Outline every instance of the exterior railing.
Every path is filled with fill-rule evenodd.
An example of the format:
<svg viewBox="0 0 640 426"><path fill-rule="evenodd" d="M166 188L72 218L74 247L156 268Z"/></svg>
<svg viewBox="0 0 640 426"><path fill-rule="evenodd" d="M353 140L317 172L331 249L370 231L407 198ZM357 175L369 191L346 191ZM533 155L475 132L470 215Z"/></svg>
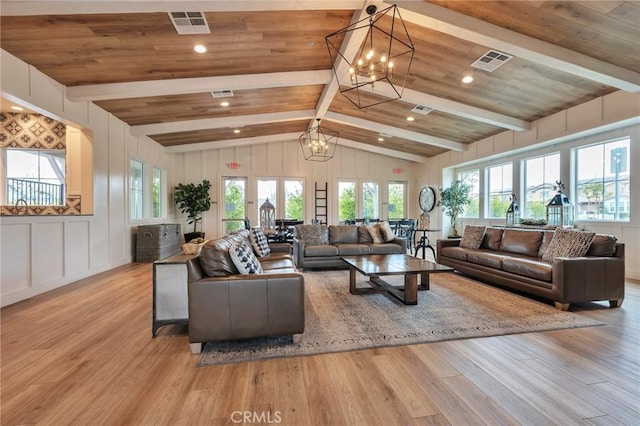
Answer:
<svg viewBox="0 0 640 426"><path fill-rule="evenodd" d="M64 205L64 184L55 184L43 182L21 179L7 178L7 205L15 205L20 200L24 200L29 205Z"/></svg>

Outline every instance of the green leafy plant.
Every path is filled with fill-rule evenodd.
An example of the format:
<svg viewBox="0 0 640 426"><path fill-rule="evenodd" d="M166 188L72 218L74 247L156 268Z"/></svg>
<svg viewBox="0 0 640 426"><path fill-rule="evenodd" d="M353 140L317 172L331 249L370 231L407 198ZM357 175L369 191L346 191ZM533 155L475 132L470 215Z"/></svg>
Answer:
<svg viewBox="0 0 640 426"><path fill-rule="evenodd" d="M196 185L192 183L186 184L179 183L174 189L175 202L179 207L182 213L187 215L187 223L194 225L193 232L196 232L198 222L202 221L202 213L210 210L211 202L209 192L211 185L208 180L203 180L201 184Z"/></svg>
<svg viewBox="0 0 640 426"><path fill-rule="evenodd" d="M439 189L440 200L439 204L445 214L451 218L452 228L452 236L459 236L456 226L457 217L464 212L465 206L471 201L469 196L471 189L471 185L459 180L453 183L448 189Z"/></svg>

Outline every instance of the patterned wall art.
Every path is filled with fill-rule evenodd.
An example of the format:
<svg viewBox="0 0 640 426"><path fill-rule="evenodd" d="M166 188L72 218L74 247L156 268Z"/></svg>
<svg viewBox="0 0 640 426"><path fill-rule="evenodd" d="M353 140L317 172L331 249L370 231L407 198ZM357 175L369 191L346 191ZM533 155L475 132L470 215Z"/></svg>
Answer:
<svg viewBox="0 0 640 426"><path fill-rule="evenodd" d="M66 125L43 115L33 114L0 112L0 148L55 149L66 150ZM74 215L81 214L81 196L71 196L67 195L65 206L11 206L5 205L0 207L0 215Z"/></svg>

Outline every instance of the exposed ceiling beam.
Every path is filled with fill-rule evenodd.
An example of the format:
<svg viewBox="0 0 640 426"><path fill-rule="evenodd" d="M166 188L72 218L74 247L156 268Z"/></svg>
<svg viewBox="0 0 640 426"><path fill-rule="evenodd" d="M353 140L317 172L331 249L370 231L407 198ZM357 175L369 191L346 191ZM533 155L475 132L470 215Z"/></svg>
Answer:
<svg viewBox="0 0 640 426"><path fill-rule="evenodd" d="M357 31L352 31L346 34L340 48L340 52L347 60L352 60L356 57L358 50L362 44L367 33L366 29L362 29ZM339 89L338 81L332 68L330 71L332 76L330 83L326 85L318 103L316 109L316 118L323 118ZM347 67L349 64L336 58L337 63L333 64L336 70L338 75L347 74ZM367 15L364 7L359 11L354 12L350 25L356 23L364 18Z"/></svg>
<svg viewBox="0 0 640 426"><path fill-rule="evenodd" d="M205 142L170 146L165 148L165 154L175 153L199 151L211 149L218 149L241 146L254 145L278 142L297 141L300 135L297 133L285 133L287 134L272 135L217 141ZM364 151L371 152L392 157L420 163L426 163L428 158L395 150L375 146L346 139L339 138L338 146L344 146Z"/></svg>
<svg viewBox="0 0 640 426"><path fill-rule="evenodd" d="M394 1L401 9L402 18L406 21L429 28L478 44L497 49L524 59L626 91L635 93L640 92L640 73L635 72L579 53L556 45L524 35L448 9L423 1Z"/></svg>
<svg viewBox="0 0 640 426"><path fill-rule="evenodd" d="M417 155L372 145L347 139L340 138L337 146L344 146L360 150L379 154L387 156L406 160L424 164L428 161L427 157Z"/></svg>
<svg viewBox="0 0 640 426"><path fill-rule="evenodd" d="M311 71L283 72L270 73L191 78L142 81L78 86L67 87L66 92L67 98L72 101L94 101L184 94L205 92L224 89L240 90L283 87L327 84L331 79L332 74L331 70L315 70Z"/></svg>
<svg viewBox="0 0 640 426"><path fill-rule="evenodd" d="M430 107L436 110L453 115L511 130L518 131L530 130L532 124L523 120L486 110L469 105L405 88L402 94L402 101ZM391 97L395 96L395 92L388 83L382 82L377 82L375 88L375 94Z"/></svg>
<svg viewBox="0 0 640 426"><path fill-rule="evenodd" d="M211 129L224 128L232 128L240 126L244 126L291 121L314 118L315 110L301 110L299 111L294 111L237 116L216 118L202 119L181 121L133 126L131 128L131 134L134 136L153 135Z"/></svg>
<svg viewBox="0 0 640 426"><path fill-rule="evenodd" d="M456 151L465 151L466 145L461 143L416 132L398 128L371 121L349 116L342 114L329 111L325 115L325 119L347 125L371 131L388 134L397 137L417 142L428 145L436 146Z"/></svg>
<svg viewBox="0 0 640 426"><path fill-rule="evenodd" d="M242 12L280 10L354 10L362 8L363 0L221 0L210 0L206 1L188 0L129 0L125 1L113 0L97 0L83 1L79 0L47 1L2 0L2 16L16 16L33 15L34 10L43 15L93 14L108 13L146 13L180 11L227 12Z"/></svg>

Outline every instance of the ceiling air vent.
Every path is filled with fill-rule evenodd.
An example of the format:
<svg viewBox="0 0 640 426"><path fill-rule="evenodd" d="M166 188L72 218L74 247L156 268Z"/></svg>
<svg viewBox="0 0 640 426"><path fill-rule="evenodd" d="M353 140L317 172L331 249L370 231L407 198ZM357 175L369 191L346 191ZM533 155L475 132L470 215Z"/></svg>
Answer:
<svg viewBox="0 0 640 426"><path fill-rule="evenodd" d="M426 115L433 111L433 108L431 108L421 105L417 105L410 111L412 112L424 115Z"/></svg>
<svg viewBox="0 0 640 426"><path fill-rule="evenodd" d="M174 26L178 34L182 35L197 34L209 34L210 30L204 14L201 12L169 12L169 15Z"/></svg>
<svg viewBox="0 0 640 426"><path fill-rule="evenodd" d="M220 98L233 97L234 95L233 90L227 89L223 90L219 90L211 91L212 96L215 98Z"/></svg>
<svg viewBox="0 0 640 426"><path fill-rule="evenodd" d="M494 50L489 50L486 54L481 57L471 64L471 66L477 68L490 72L494 71L496 69L512 58L513 56Z"/></svg>

